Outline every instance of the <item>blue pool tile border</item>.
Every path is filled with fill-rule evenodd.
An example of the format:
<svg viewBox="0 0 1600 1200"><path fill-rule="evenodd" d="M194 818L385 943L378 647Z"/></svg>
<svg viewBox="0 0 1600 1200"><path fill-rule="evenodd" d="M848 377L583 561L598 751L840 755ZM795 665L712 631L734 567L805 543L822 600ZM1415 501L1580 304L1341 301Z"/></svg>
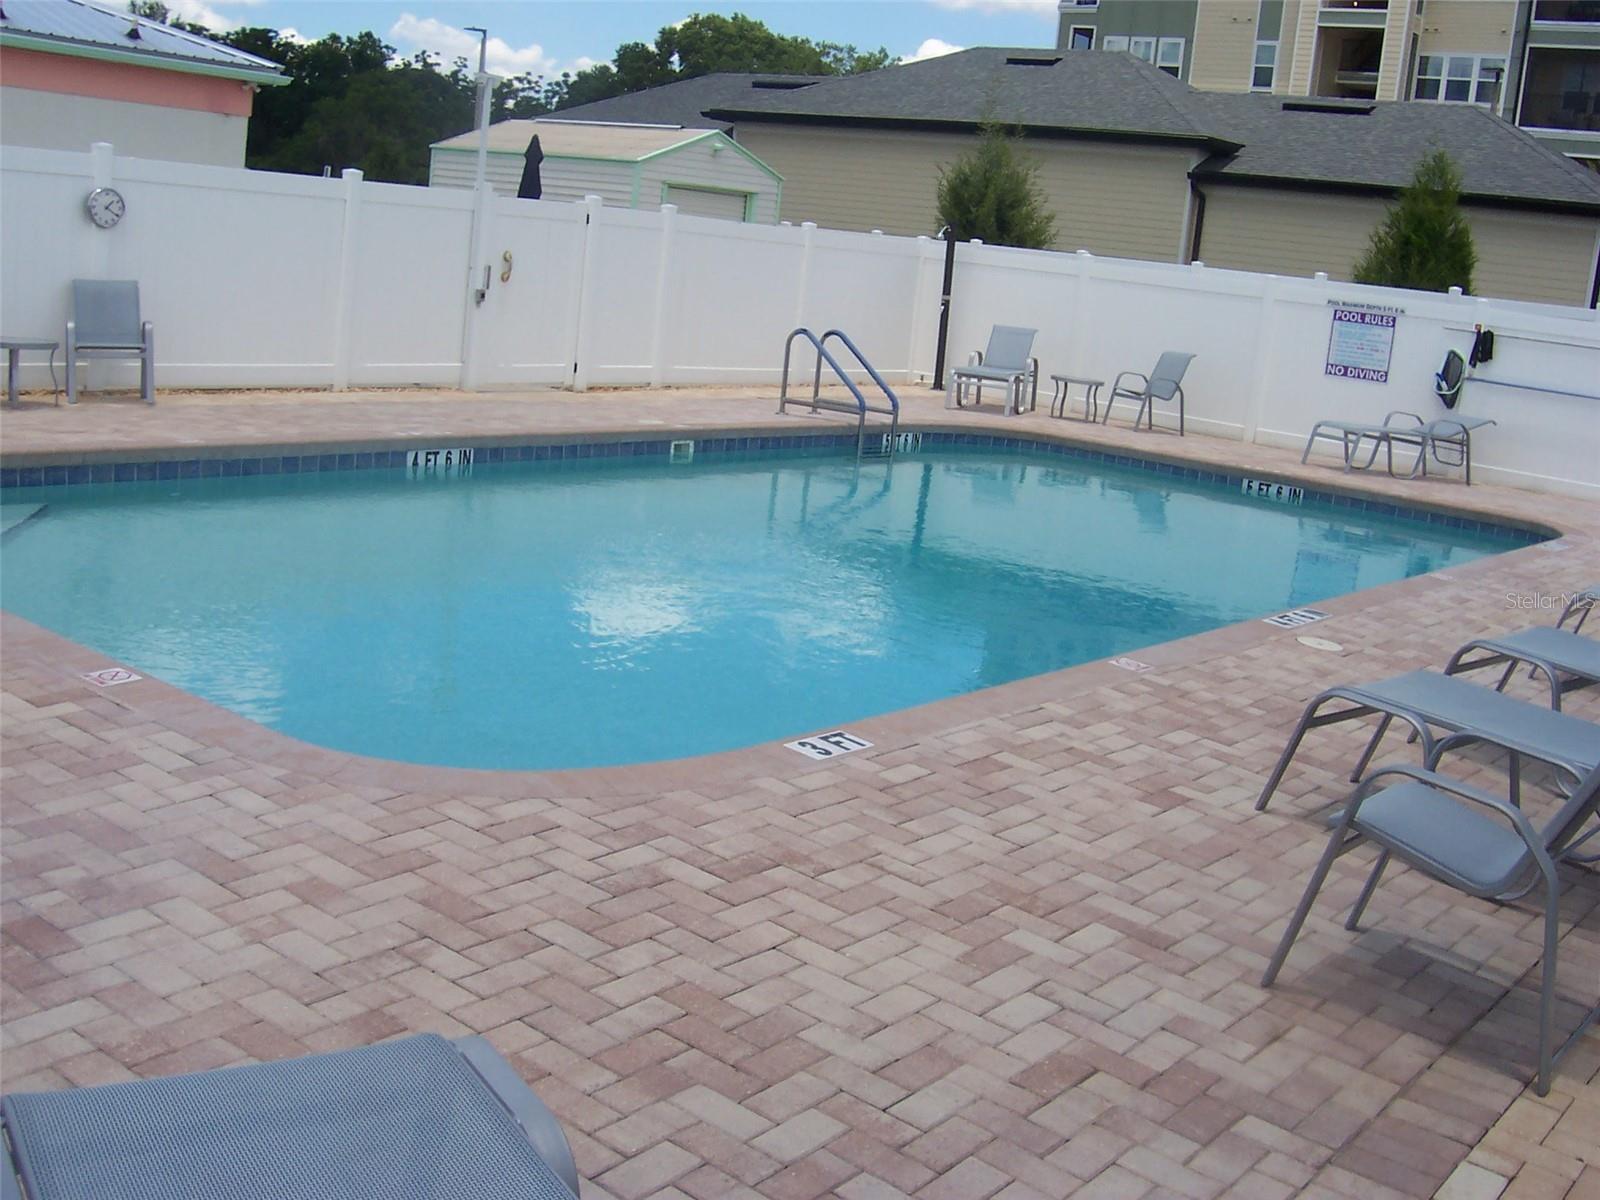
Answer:
<svg viewBox="0 0 1600 1200"><path fill-rule="evenodd" d="M39 487L385 469L405 469L411 449L379 449L370 451L268 455L256 457L137 461L59 466L0 468L0 492ZM474 448L477 461L485 464L576 461L597 458L667 458L674 441L693 441L695 455L734 455L794 451L855 451L855 434L786 434L724 435L483 446ZM920 448L1037 454L1152 473L1186 481L1238 489L1248 477L1241 471L1183 464L1063 442L993 433L920 430ZM1348 511L1412 520L1456 531L1499 537L1524 546L1548 540L1551 534L1505 523L1293 484L1302 489L1304 500Z"/></svg>

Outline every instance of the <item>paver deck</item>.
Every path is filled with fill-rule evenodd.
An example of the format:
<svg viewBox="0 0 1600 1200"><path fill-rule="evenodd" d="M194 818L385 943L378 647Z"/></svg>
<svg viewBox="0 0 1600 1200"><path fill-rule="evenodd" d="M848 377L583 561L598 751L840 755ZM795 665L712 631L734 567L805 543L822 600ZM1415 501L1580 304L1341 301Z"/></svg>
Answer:
<svg viewBox="0 0 1600 1200"><path fill-rule="evenodd" d="M296 743L152 679L98 691L76 677L105 659L11 615L3 615L4 928L0 943L5 1088L59 1088L340 1048L413 1031L486 1034L559 1115L573 1140L588 1197L950 1198L1392 1196L1600 1196L1600 1032L1578 1043L1548 1098L1528 1093L1541 921L1530 907L1472 902L1405 870L1386 878L1358 935L1339 924L1370 860L1363 852L1341 860L1276 989L1256 982L1323 843L1319 815L1348 791L1340 773L1362 740L1349 726L1314 734L1269 812L1254 814L1252 800L1305 699L1328 684L1440 664L1465 637L1553 619L1547 599L1600 578L1600 505L1478 485L1349 477L1284 450L943 408L933 393L907 396L908 422L1022 429L1552 524L1563 539L1327 602L1321 650L1257 621L1138 652L1147 673L1091 664L854 724L876 748L820 765L773 745L674 763L578 772L481 772L379 762ZM769 391L465 396L418 394L164 396L157 408L105 401L0 414L6 465L219 447L568 434L622 429L805 428L814 417L773 418ZM1564 1023L1600 988L1600 878L1568 870L1561 952ZM1577 692L1568 711L1600 720L1600 695Z"/></svg>

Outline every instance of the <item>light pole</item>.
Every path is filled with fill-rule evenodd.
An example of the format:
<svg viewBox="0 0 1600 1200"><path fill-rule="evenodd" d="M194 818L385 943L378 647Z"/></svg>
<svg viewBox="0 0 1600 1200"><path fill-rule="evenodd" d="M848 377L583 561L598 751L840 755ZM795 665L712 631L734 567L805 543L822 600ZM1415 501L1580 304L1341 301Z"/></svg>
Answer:
<svg viewBox="0 0 1600 1200"><path fill-rule="evenodd" d="M480 36L480 47L478 69L476 79L476 120L478 135L475 187L482 189L486 180L487 141L491 76L487 73L486 64L487 30L480 27L464 27L467 32L477 32Z"/></svg>

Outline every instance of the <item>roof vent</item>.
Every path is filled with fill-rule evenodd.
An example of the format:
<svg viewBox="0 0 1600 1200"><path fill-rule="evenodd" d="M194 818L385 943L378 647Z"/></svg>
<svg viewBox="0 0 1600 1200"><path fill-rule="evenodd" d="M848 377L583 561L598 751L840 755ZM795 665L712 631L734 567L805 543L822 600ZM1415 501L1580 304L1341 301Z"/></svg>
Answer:
<svg viewBox="0 0 1600 1200"><path fill-rule="evenodd" d="M1008 56L1005 60L1005 65L1028 66L1053 66L1063 61L1060 55L1054 56Z"/></svg>
<svg viewBox="0 0 1600 1200"><path fill-rule="evenodd" d="M142 35L136 19L124 36L131 40L142 40Z"/></svg>
<svg viewBox="0 0 1600 1200"><path fill-rule="evenodd" d="M808 80L753 80L751 86L756 89L781 90L796 90L812 86L816 81Z"/></svg>
<svg viewBox="0 0 1600 1200"><path fill-rule="evenodd" d="M1308 100L1304 101L1284 101L1281 106L1283 111L1320 113L1342 115L1369 115L1374 111L1376 106L1370 103Z"/></svg>

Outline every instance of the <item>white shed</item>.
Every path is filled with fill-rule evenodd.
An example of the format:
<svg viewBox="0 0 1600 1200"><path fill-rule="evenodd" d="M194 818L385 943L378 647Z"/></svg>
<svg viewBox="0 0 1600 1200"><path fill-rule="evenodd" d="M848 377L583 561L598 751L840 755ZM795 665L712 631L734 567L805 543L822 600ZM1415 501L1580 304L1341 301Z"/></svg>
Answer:
<svg viewBox="0 0 1600 1200"><path fill-rule="evenodd" d="M523 170L525 153L532 137L537 134L544 157L541 166L542 199L573 200L599 194L607 205L648 209L672 202L684 213L771 224L778 222L782 179L772 168L719 130L665 126L537 119L505 121L489 126L486 175L497 195L516 196ZM475 176L478 135L475 130L431 145L430 186L472 187Z"/></svg>

